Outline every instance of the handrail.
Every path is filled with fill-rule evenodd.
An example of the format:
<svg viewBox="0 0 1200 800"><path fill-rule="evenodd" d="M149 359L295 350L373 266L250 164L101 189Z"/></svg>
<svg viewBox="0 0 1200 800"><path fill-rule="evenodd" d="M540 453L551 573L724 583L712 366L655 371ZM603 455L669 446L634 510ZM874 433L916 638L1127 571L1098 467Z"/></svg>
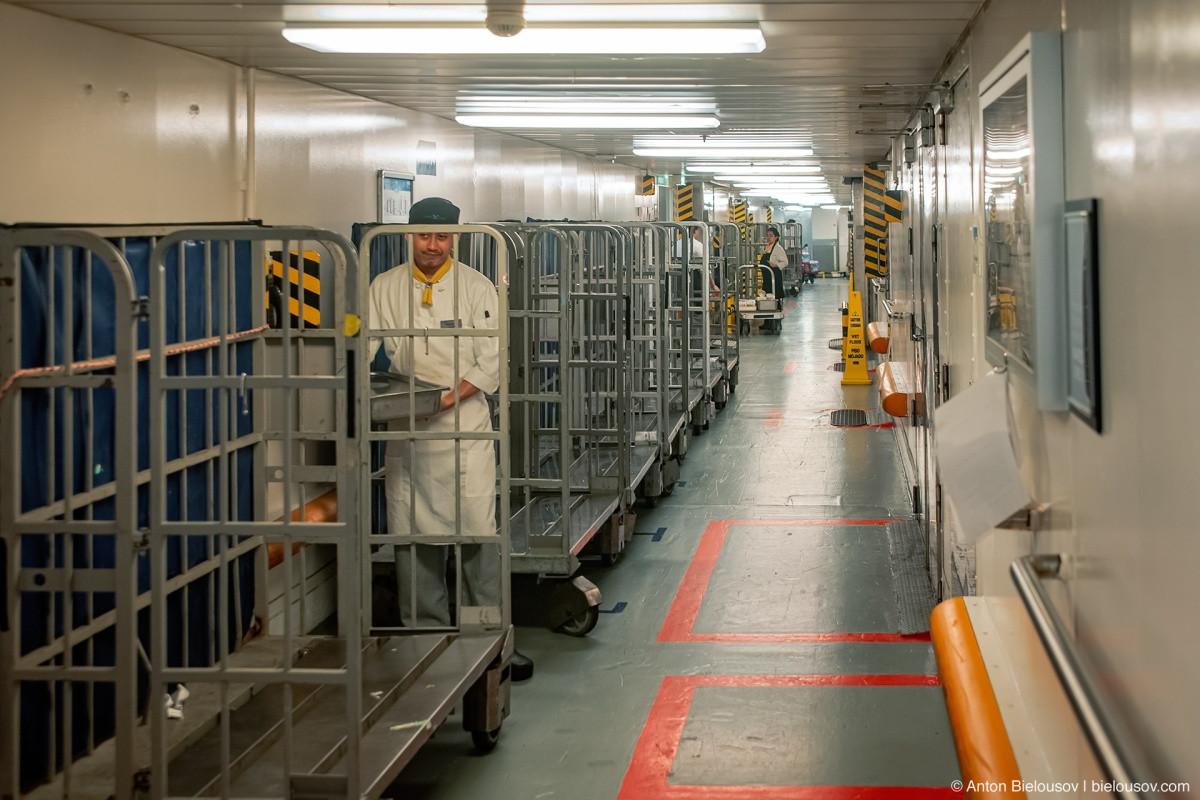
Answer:
<svg viewBox="0 0 1200 800"><path fill-rule="evenodd" d="M1113 785L1113 796L1129 800L1150 800L1156 793L1141 790L1150 784L1135 777L1149 774L1139 764L1128 744L1130 738L1119 729L1097 686L1042 585L1041 579L1059 577L1064 557L1058 554L1033 554L1012 561L1010 575L1029 613L1033 623L1105 775Z"/></svg>
<svg viewBox="0 0 1200 800"><path fill-rule="evenodd" d="M881 305L886 315L890 319L896 319L904 316L905 312L901 311L897 311L895 306L889 299L885 293L885 288L882 281L877 278L872 278L870 284L875 291Z"/></svg>

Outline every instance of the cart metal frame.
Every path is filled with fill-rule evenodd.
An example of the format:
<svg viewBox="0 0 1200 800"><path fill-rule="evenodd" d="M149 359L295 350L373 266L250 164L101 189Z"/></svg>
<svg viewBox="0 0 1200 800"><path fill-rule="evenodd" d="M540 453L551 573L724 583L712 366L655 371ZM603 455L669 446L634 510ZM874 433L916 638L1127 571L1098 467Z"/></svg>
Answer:
<svg viewBox="0 0 1200 800"><path fill-rule="evenodd" d="M781 298L777 297L762 299L757 294L764 284L763 275L768 272L768 268L757 264L743 264L738 267L738 315L740 334L745 335L749 333L752 323L758 321L769 324L763 326L765 331L777 335L781 332L783 315ZM756 305L753 310L743 308L742 304L752 302Z"/></svg>
<svg viewBox="0 0 1200 800"><path fill-rule="evenodd" d="M663 265L669 261L675 233L656 223L624 223L629 235L631 250L629 288L630 359L635 440L657 444L657 458L640 486L641 495L650 502L661 496L670 494L679 475L680 460L685 456L688 443L687 416L681 408L673 408L670 372L668 367L669 333L666 304L667 282Z"/></svg>
<svg viewBox="0 0 1200 800"><path fill-rule="evenodd" d="M358 520L369 519L365 459L370 397L368 370L351 369L364 351L350 324L359 319L354 248L339 235L307 228L157 226L134 229L11 229L0 232L0 301L14 308L12 346L0 349L0 426L13 447L0 463L0 513L7 562L2 596L11 628L0 632L0 726L0 793L15 797L377 797L456 704L464 710L464 724L491 743L508 706L504 661L512 643L505 605L480 636L466 630L369 635L369 560ZM281 262L292 313L272 329L262 281L272 259ZM46 458L33 466L24 463L22 437L35 435ZM302 311L316 285L323 324L311 324ZM320 278L290 266L288 255L321 261ZM154 248L137 272L124 254L125 247ZM28 259L41 253L41 280ZM22 425L41 409L41 424ZM20 302L40 290L41 303ZM108 335L112 347L93 344Z"/></svg>

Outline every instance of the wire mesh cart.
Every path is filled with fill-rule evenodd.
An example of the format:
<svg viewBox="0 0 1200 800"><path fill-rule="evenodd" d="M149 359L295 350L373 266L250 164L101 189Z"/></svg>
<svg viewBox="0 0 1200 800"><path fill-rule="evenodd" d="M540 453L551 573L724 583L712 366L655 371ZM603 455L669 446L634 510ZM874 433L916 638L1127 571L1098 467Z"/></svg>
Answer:
<svg viewBox="0 0 1200 800"><path fill-rule="evenodd" d="M717 405L724 406L728 392L727 375L723 361L727 344L723 337L714 336L720 329L720 311L718 304L721 293L714 272L717 264L712 245L714 227L702 222L685 222L684 226L689 241L695 244L688 250L686 265L689 276L688 284L689 346L693 384L700 384L703 393L690 419L695 435L706 429L715 417Z"/></svg>
<svg viewBox="0 0 1200 800"><path fill-rule="evenodd" d="M619 527L632 498L630 482L647 467L634 462L626 379L628 343L624 324L623 255L618 231L609 227L536 224L496 225L513 252L508 320L509 400L511 411L511 571L531 578L512 582L518 609L534 611L538 622L573 635L586 635L598 621L599 589L576 573L585 549L614 559L625 545L625 532Z"/></svg>
<svg viewBox="0 0 1200 800"><path fill-rule="evenodd" d="M739 376L740 348L740 328L737 317L738 281L737 266L748 261L750 257L748 244L743 242L738 226L733 223L710 223L714 253L710 259L710 269L716 289L710 305L710 352L724 375L723 390L713 394L717 410L724 408L730 394L736 390Z"/></svg>
<svg viewBox="0 0 1200 800"><path fill-rule="evenodd" d="M662 265L669 262L676 232L654 223L627 223L623 227L628 231L630 248L629 307L631 399L634 437L638 442L656 444L657 458L637 490L645 502L651 503L672 492L688 445L687 415L672 386L669 332L671 327L667 309L667 277Z"/></svg>
<svg viewBox="0 0 1200 800"><path fill-rule="evenodd" d="M787 265L780 270L779 285L773 292L781 299L785 297L799 295L802 285L803 275L801 260L803 228L800 223L789 222L770 223L755 223L749 227L752 249L751 258L741 263L757 263L759 254L763 253L766 247L766 235L768 228L775 227L779 232L778 244L785 250L788 261Z"/></svg>
<svg viewBox="0 0 1200 800"><path fill-rule="evenodd" d="M374 635L367 623L361 463L368 375L355 379L357 301L353 289L356 259L351 244L335 234L310 229L233 226L120 230L16 229L0 232L0 300L18 310L12 344L0 353L5 388L0 407L5 440L15 444L0 463L6 490L0 497L7 567L3 595L10 627L0 632L1 720L7 732L0 757L0 792L13 797L378 797L455 704L467 709L463 720L491 742L507 702L501 682L504 649L512 644L499 607L483 646L456 630L440 631L437 657L429 658L416 635Z"/></svg>
<svg viewBox="0 0 1200 800"><path fill-rule="evenodd" d="M763 332L777 335L781 333L783 316L782 301L773 291L777 283L775 271L765 266L752 264L743 264L738 267L737 298L739 329L742 335L748 334L755 323L760 323Z"/></svg>

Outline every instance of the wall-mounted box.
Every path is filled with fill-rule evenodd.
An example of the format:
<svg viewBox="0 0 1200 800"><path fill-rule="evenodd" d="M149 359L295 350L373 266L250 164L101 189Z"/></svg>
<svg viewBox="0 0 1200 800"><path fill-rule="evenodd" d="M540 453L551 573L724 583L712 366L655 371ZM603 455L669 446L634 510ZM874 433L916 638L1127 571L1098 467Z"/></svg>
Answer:
<svg viewBox="0 0 1200 800"><path fill-rule="evenodd" d="M1029 33L980 84L980 99L984 181L982 201L985 257L985 353L989 363L1007 367L1015 378L1033 385L1040 409L1066 410L1065 273L1063 259L1064 155L1063 132L1061 34L1055 30Z"/></svg>

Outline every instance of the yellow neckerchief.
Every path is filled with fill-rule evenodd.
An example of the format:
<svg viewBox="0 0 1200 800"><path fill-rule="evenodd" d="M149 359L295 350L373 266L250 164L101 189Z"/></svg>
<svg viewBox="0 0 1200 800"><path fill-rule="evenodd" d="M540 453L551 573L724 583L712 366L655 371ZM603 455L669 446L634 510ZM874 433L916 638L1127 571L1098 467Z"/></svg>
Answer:
<svg viewBox="0 0 1200 800"><path fill-rule="evenodd" d="M436 271L432 277L426 277L425 273L414 264L413 269L414 278L419 281L426 284L422 294L422 303L427 306L433 305L433 295L432 290L433 286L446 276L450 270L453 260L452 258L447 258L446 262Z"/></svg>

